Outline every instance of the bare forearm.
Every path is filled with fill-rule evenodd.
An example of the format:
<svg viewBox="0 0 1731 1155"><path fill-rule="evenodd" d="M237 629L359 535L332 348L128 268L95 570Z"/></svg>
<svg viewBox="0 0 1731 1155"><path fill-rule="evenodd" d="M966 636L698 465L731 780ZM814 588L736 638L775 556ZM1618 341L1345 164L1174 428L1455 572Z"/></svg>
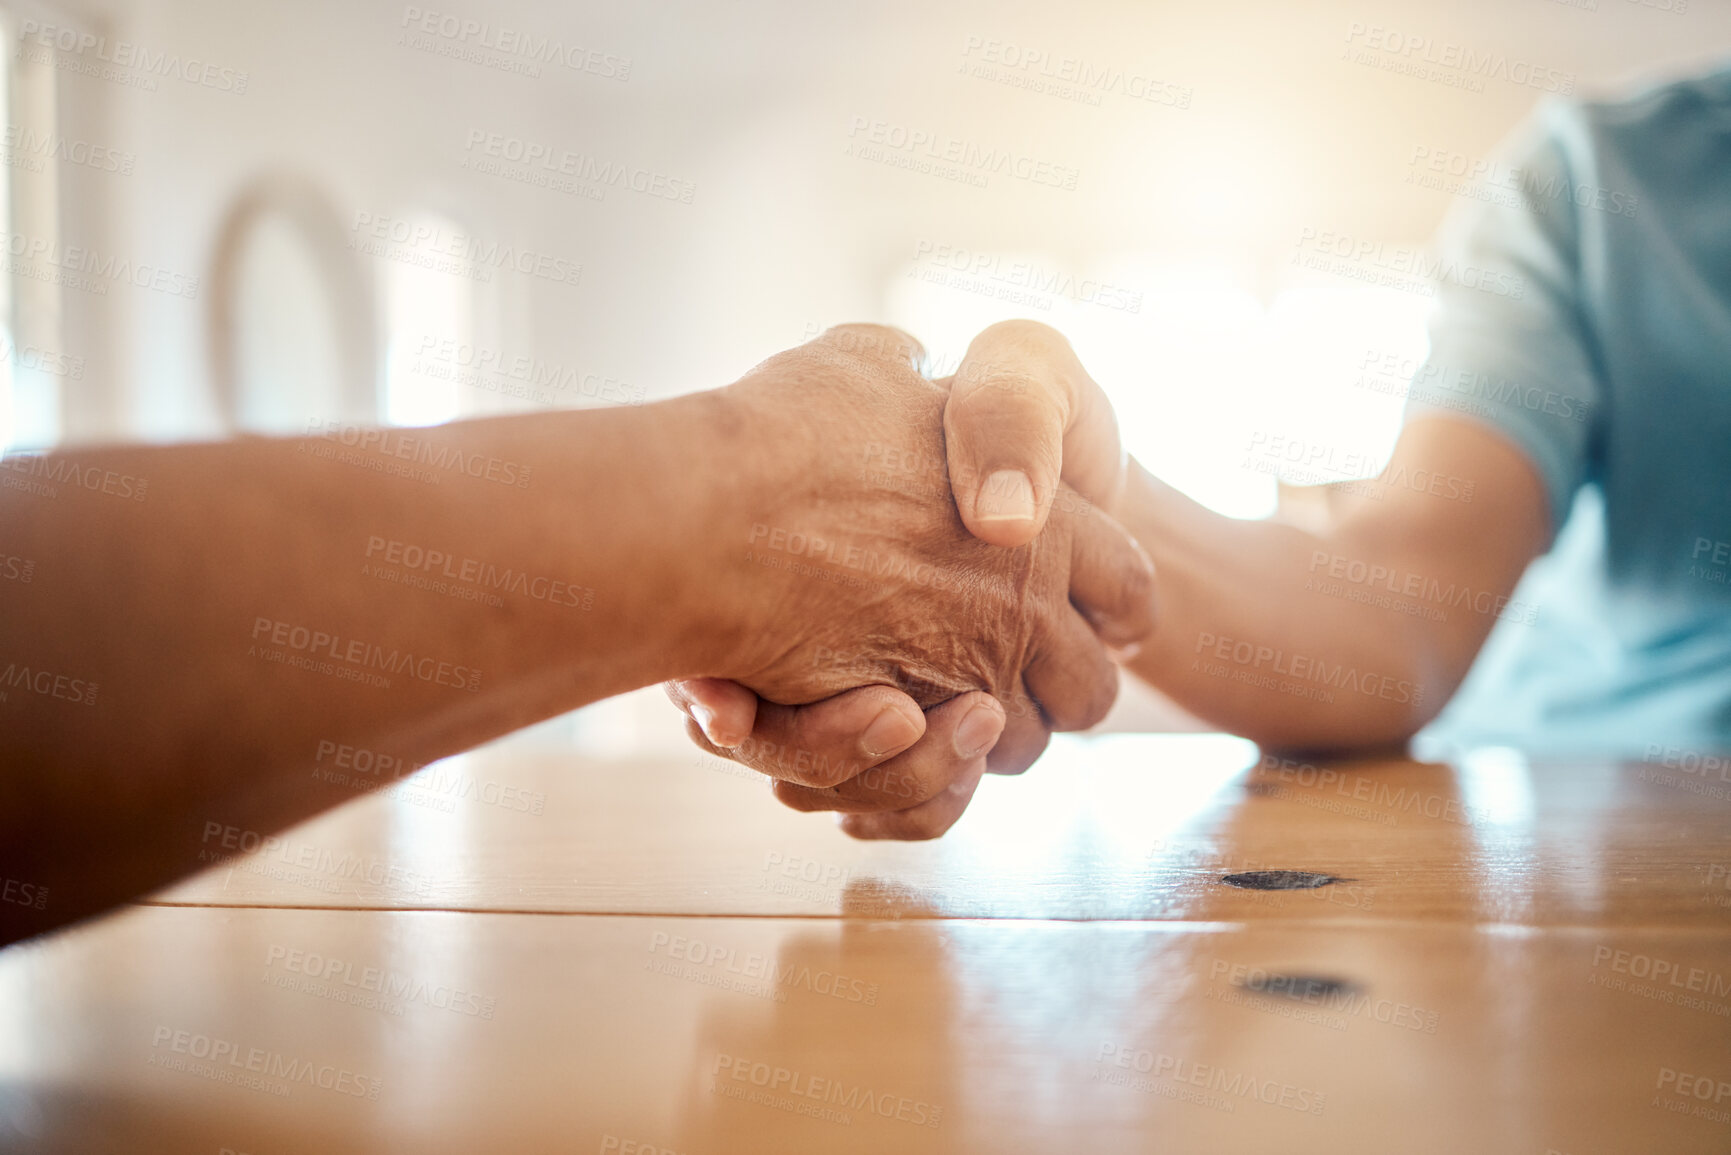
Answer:
<svg viewBox="0 0 1731 1155"><path fill-rule="evenodd" d="M1274 746L1365 747L1404 740L1437 713L1456 688L1498 615L1511 612L1507 598L1527 561L1542 547L1544 510L1535 473L1514 448L1491 433L1434 419L1408 429L1375 498L1354 497L1348 511L1317 533L1278 521L1239 521L1213 514L1134 466L1119 516L1155 559L1161 622L1155 636L1131 667L1187 708L1210 722ZM1447 477L1460 484L1416 487L1413 478Z"/></svg>
<svg viewBox="0 0 1731 1155"><path fill-rule="evenodd" d="M5 552L30 561L30 582L7 581L0 621L4 774L0 778L0 836L6 876L49 888L45 914L56 924L178 877L213 849L211 826L267 833L356 795L355 775L325 775L341 748L365 749L380 781L559 711L678 674L705 671L724 639L698 628L690 581L680 577L680 553L700 550L709 507L728 499L729 471L698 477L692 461L712 399L700 396L646 409L553 414L466 423L435 430L329 431L331 436L153 449L115 449L12 462L0 500Z"/></svg>
<svg viewBox="0 0 1731 1155"><path fill-rule="evenodd" d="M1305 589L1309 563L1317 552L1334 553L1331 544L1314 534L1284 523L1237 521L1214 514L1143 473L1130 481L1137 509L1129 524L1156 562L1160 620L1155 639L1138 654L1131 668L1198 716L1231 731L1275 745L1361 745L1405 737L1426 719L1437 690L1422 683L1420 647L1401 619L1370 621L1361 606L1316 596Z"/></svg>

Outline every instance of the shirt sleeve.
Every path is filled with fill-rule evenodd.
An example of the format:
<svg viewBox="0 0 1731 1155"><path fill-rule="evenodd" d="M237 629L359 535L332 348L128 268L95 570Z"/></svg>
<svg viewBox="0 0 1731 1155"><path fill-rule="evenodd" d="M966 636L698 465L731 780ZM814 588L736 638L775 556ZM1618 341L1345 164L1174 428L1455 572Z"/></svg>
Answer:
<svg viewBox="0 0 1731 1155"><path fill-rule="evenodd" d="M1437 305L1430 327L1430 353L1409 388L1404 421L1434 414L1479 421L1514 442L1531 460L1546 487L1554 538L1589 471L1590 449L1603 390L1581 292L1581 236L1573 190L1580 181L1578 111L1566 104L1546 107L1472 188L1483 197L1456 213L1446 225L1439 244Z"/></svg>

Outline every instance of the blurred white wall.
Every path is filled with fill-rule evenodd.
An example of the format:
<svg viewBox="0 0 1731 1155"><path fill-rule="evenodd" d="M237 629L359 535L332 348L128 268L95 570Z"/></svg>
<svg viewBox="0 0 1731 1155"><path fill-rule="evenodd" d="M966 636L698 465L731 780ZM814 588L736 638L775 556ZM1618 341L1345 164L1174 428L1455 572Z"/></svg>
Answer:
<svg viewBox="0 0 1731 1155"><path fill-rule="evenodd" d="M154 91L61 69L57 79L84 135L137 156L126 176L65 166L65 233L99 237L120 254L206 277L224 211L255 176L288 172L314 181L345 219L439 213L479 238L582 263L575 287L505 271L483 286L490 339L507 349L638 385L653 397L721 383L819 323L887 316L887 283L909 266L921 241L984 252L1034 254L1077 274L1105 264L1208 268L1270 303L1302 227L1338 228L1375 240L1423 243L1452 198L1405 182L1415 147L1485 156L1542 92L1496 79L1472 93L1343 61L1358 24L1509 55L1577 78L1583 92L1605 91L1721 57L1731 45L1731 5L1694 3L1679 15L1633 0L1596 0L1596 11L1551 0L1402 3L1081 3L1075 4L775 3L577 4L538 2L410 5L350 0L132 0L82 9L107 38L245 73L245 92L157 77ZM75 335L126 400L123 411L97 428L160 438L212 432L205 302L116 286L101 303L103 327ZM614 188L599 202L465 170L474 130L642 167L695 186L689 206ZM857 116L1075 169L1073 192L997 175L984 190L844 155ZM534 78L405 46L422 10L484 22L614 57L590 72L547 63ZM1185 90L1187 109L1107 91L1097 106L965 74L995 43L1000 61L1045 54L1047 72L1064 58ZM466 42L433 34L424 38L448 52ZM1042 66L997 72L1036 79ZM53 7L27 6L46 24Z"/></svg>
<svg viewBox="0 0 1731 1155"><path fill-rule="evenodd" d="M1422 352L1423 297L1300 274L1291 258L1303 229L1333 230L1375 243L1422 246L1459 195L1414 183L1418 157L1477 164L1550 87L1596 95L1709 64L1731 50L1731 5L1680 0L1491 0L986 3L687 1L666 4L351 0L128 0L76 5L0 0L11 26L14 104L36 100L67 140L99 145L126 160L121 171L51 156L32 178L12 145L13 228L53 229L60 241L200 281L195 295L112 281L104 290L36 284L20 332L49 332L83 373L55 375L63 440L219 436L227 426L213 386L212 317L242 317L244 361L330 377L343 356L371 360L383 415L413 422L549 403L510 395L501 374L467 385L437 376L477 347L507 363L523 357L575 384L549 400L574 405L660 397L725 383L766 355L841 320L888 320L913 328L943 367L981 323L1016 314L1061 324L1122 408L1129 444L1202 499L1243 516L1266 512L1274 481L1230 461L1255 423L1385 452L1399 400L1351 386L1368 349ZM223 280L218 238L248 193L293 185L324 201L342 253L269 262L269 236ZM546 170L488 157L489 143L508 157L530 149L629 171L647 187L552 187L520 178ZM1397 70L1413 45L1503 56L1513 68L1489 79L1435 82ZM1013 153L1022 169L979 181L913 167L944 151ZM306 302L319 260L346 261L357 299L322 321ZM213 300L212 286L260 284L247 305ZM530 272L462 260L507 248ZM343 391L322 378L298 403L317 408ZM535 64L511 48L548 43L565 56ZM288 318L268 333L244 321L262 309ZM1020 292L1028 276L1072 288ZM344 342L342 324L363 326L369 339Z"/></svg>

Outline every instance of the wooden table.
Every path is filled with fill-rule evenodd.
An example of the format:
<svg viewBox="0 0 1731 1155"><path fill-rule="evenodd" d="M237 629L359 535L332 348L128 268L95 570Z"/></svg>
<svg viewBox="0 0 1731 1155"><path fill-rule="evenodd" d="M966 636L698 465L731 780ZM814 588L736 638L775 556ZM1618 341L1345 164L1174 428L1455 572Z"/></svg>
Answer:
<svg viewBox="0 0 1731 1155"><path fill-rule="evenodd" d="M1452 767L1400 761L1279 765L1240 741L1211 736L1064 739L1023 779L989 779L958 829L932 845L850 843L827 819L780 810L755 776L705 757L602 763L506 744L452 760L292 831L267 852L232 861L92 926L0 953L0 1149L62 1152L678 1152L1379 1152L1639 1153L1731 1151L1731 782L1654 765L1537 764L1494 750Z"/></svg>

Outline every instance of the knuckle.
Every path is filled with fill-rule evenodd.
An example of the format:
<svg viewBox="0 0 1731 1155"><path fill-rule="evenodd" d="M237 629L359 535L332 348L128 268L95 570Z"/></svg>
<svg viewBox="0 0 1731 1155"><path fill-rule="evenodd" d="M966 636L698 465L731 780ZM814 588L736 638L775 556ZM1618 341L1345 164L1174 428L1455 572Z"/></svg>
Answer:
<svg viewBox="0 0 1731 1155"><path fill-rule="evenodd" d="M859 841L867 841L878 840L884 837L877 824L867 816L850 815L841 824L842 832L850 838Z"/></svg>
<svg viewBox="0 0 1731 1155"><path fill-rule="evenodd" d="M1012 318L997 322L987 328L984 333L995 337L1002 336L1020 340L1047 341L1062 337L1058 331L1045 323L1025 318Z"/></svg>
<svg viewBox="0 0 1731 1155"><path fill-rule="evenodd" d="M700 749L717 757L726 758L730 760L739 761L732 751L726 750L716 747L708 741L707 737L695 720L687 717L684 723L685 732L689 740Z"/></svg>
<svg viewBox="0 0 1731 1155"><path fill-rule="evenodd" d="M1063 696L1045 701L1046 715L1053 731L1085 730L1099 723L1110 710L1117 693L1117 669L1103 653L1097 653L1084 668L1065 678Z"/></svg>
<svg viewBox="0 0 1731 1155"><path fill-rule="evenodd" d="M1099 677L1093 678L1085 689L1078 711L1066 729L1084 730L1093 727L1105 719L1117 697L1117 682L1116 667L1108 666Z"/></svg>
<svg viewBox="0 0 1731 1155"><path fill-rule="evenodd" d="M1008 736L987 757L987 769L994 774L1014 776L1021 774L1031 767L1045 749L1049 736L1043 724L1034 733L1020 733L1012 739Z"/></svg>
<svg viewBox="0 0 1731 1155"><path fill-rule="evenodd" d="M789 808L802 813L811 812L830 808L827 800L796 783L791 783L784 780L775 780L772 791L776 799Z"/></svg>
<svg viewBox="0 0 1731 1155"><path fill-rule="evenodd" d="M848 781L857 770L858 766L850 767L839 762L835 765L819 765L811 770L798 775L798 780L809 786L820 789L833 789Z"/></svg>
<svg viewBox="0 0 1731 1155"><path fill-rule="evenodd" d="M901 806L912 806L921 804L941 794L947 788L948 782L939 774L934 772L925 774L907 774L885 782L883 790Z"/></svg>
<svg viewBox="0 0 1731 1155"><path fill-rule="evenodd" d="M1138 549L1131 552L1124 568L1117 586L1118 595L1116 609L1121 617L1132 618L1149 616L1155 591L1156 578L1153 564L1144 552Z"/></svg>
<svg viewBox="0 0 1731 1155"><path fill-rule="evenodd" d="M830 328L817 338L818 343L841 352L868 360L905 364L911 369L917 365L923 353L923 348L911 335L893 327L866 323L848 323Z"/></svg>
<svg viewBox="0 0 1731 1155"><path fill-rule="evenodd" d="M950 827L957 816L953 816L936 812L904 816L897 825L898 837L907 841L928 841L941 837Z"/></svg>
<svg viewBox="0 0 1731 1155"><path fill-rule="evenodd" d="M793 780L818 789L829 789L839 786L857 775L862 770L862 764L828 749L828 744L807 736L796 735L787 745L786 771Z"/></svg>

